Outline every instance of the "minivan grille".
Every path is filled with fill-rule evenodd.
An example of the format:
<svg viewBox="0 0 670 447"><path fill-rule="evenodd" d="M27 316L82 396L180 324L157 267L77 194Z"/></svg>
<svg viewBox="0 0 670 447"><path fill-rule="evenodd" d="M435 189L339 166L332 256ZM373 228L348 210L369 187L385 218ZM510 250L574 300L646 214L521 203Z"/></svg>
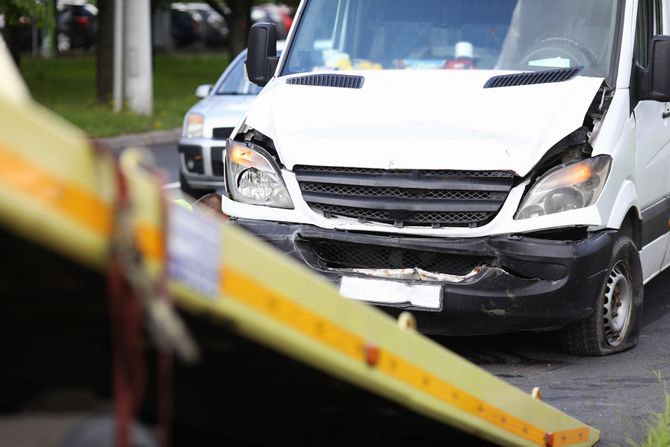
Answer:
<svg viewBox="0 0 670 447"><path fill-rule="evenodd" d="M400 227L407 226L442 227L478 227L489 223L501 209L513 185L515 176L513 172L507 171L404 170L390 170L355 168L296 166L294 170L304 198L311 208L328 218L345 217L357 219L362 222L372 222L393 224Z"/></svg>
<svg viewBox="0 0 670 447"><path fill-rule="evenodd" d="M308 243L321 267L333 269L419 269L433 273L457 275L466 275L476 268L485 264L491 260L482 256L477 256L447 253L443 253L383 246L366 245L325 240L312 240Z"/></svg>

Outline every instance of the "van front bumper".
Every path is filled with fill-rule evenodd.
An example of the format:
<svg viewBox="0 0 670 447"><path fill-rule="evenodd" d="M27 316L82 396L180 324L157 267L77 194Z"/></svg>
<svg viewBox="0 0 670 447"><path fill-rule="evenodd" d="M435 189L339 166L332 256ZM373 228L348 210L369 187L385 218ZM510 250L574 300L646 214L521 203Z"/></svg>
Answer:
<svg viewBox="0 0 670 447"><path fill-rule="evenodd" d="M410 285L428 284L441 286L441 303L439 309L429 309L408 304L394 305L370 303L394 316L407 310L416 316L421 332L448 335L479 335L523 331L537 331L558 329L570 323L587 318L594 312L598 296L602 290L617 233L614 229L585 234L580 240L561 240L519 235L507 235L468 239L420 238L353 233L334 230L324 230L310 226L237 219L233 222L322 274L338 287L343 277L371 277L345 268L331 268L320 264L311 247L320 243L390 247L418 251L423 248L449 256L479 256L487 262L460 281L442 280L435 282L395 279L386 275L385 279Z"/></svg>

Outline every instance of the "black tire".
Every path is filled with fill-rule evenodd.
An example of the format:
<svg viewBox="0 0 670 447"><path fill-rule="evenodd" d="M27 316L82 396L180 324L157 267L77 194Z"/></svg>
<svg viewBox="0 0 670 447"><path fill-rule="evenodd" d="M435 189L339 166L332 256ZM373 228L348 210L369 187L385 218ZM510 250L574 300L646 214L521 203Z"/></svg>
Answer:
<svg viewBox="0 0 670 447"><path fill-rule="evenodd" d="M625 351L636 346L638 342L643 308L643 285L641 264L636 246L630 238L620 234L614 245L607 276L599 292L595 312L587 319L573 323L565 328L560 336L565 351L572 354L594 356L604 356Z"/></svg>
<svg viewBox="0 0 670 447"><path fill-rule="evenodd" d="M197 200L205 196L214 192L215 191L202 189L193 189L186 179L180 170L179 176L180 186L181 191L185 194Z"/></svg>

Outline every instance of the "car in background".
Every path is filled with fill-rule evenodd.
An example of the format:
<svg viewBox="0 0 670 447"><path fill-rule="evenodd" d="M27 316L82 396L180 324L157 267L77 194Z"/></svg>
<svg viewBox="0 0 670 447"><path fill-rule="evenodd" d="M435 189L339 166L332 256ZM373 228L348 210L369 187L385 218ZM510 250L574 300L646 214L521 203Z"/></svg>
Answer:
<svg viewBox="0 0 670 447"><path fill-rule="evenodd" d="M184 4L174 4L177 5L182 5L185 10L191 13L192 17L198 24L198 29L200 34L200 38L205 45L209 47L216 47L225 45L228 41L230 33L229 27L224 17L206 3L188 3Z"/></svg>
<svg viewBox="0 0 670 447"><path fill-rule="evenodd" d="M191 196L198 198L224 187L223 167L223 154L226 142L234 129L240 122L250 105L262 89L246 80L244 64L248 53L244 50L229 65L215 85L201 85L196 91L196 96L203 99L188 111L185 117L183 131L178 147L180 158L180 182L182 191ZM279 51L283 50L284 42L279 42L278 47Z"/></svg>
<svg viewBox="0 0 670 447"><path fill-rule="evenodd" d="M287 37L293 22L293 10L286 5L264 4L252 8L251 18L252 24L265 22L275 24L278 39L285 40Z"/></svg>
<svg viewBox="0 0 670 447"><path fill-rule="evenodd" d="M95 45L98 25L97 20L98 11L97 7L84 1L70 0L72 1L59 1L57 5L58 14L57 17L57 42L59 53L67 52L73 49L82 49L89 50Z"/></svg>
<svg viewBox="0 0 670 447"><path fill-rule="evenodd" d="M183 5L174 3L170 9L170 35L175 46L178 47L190 46L201 40L201 36L200 25L193 15L194 14Z"/></svg>

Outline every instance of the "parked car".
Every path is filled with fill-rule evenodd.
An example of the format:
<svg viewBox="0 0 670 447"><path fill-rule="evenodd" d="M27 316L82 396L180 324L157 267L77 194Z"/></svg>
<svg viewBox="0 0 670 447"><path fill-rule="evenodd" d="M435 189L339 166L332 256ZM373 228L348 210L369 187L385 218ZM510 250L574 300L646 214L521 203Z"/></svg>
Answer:
<svg viewBox="0 0 670 447"><path fill-rule="evenodd" d="M171 23L170 34L175 46L180 47L192 45L201 40L201 36L200 25L192 13L182 6L176 5L172 5L170 12Z"/></svg>
<svg viewBox="0 0 670 447"><path fill-rule="evenodd" d="M88 50L94 46L96 42L97 28L97 18L98 10L94 5L81 1L60 1L58 5L57 28L57 43L59 52L66 52L77 48Z"/></svg>
<svg viewBox="0 0 670 447"><path fill-rule="evenodd" d="M185 9L191 13L193 18L198 24L201 40L209 47L216 47L225 45L228 40L230 32L228 25L223 17L215 10L205 3L189 3L185 5Z"/></svg>
<svg viewBox="0 0 670 447"><path fill-rule="evenodd" d="M245 77L244 65L247 55L246 49L232 61L214 86L206 85L198 87L195 95L203 99L185 114L183 134L178 146L178 150L181 156L180 173L180 182L182 191L197 198L224 187L223 172L223 153L226 141L235 127L239 124L247 109L261 91L261 87L251 84ZM279 43L279 49L283 49L283 42Z"/></svg>
<svg viewBox="0 0 670 447"><path fill-rule="evenodd" d="M286 5L265 4L263 5L253 6L251 16L252 23L261 23L265 22L275 24L277 32L277 38L281 40L286 39L292 25L293 19L292 10Z"/></svg>
<svg viewBox="0 0 670 447"><path fill-rule="evenodd" d="M273 47L274 25L257 23L252 29L247 70L249 78L265 89L227 141L222 211L236 222L332 280L344 296L374 304L393 315L411 310L424 332L456 335L558 330L567 352L603 356L636 346L642 319L643 285L670 265L670 127L668 65L670 60L669 11L648 0L501 0L473 3L469 0L309 0L301 3L295 30L278 65Z"/></svg>

